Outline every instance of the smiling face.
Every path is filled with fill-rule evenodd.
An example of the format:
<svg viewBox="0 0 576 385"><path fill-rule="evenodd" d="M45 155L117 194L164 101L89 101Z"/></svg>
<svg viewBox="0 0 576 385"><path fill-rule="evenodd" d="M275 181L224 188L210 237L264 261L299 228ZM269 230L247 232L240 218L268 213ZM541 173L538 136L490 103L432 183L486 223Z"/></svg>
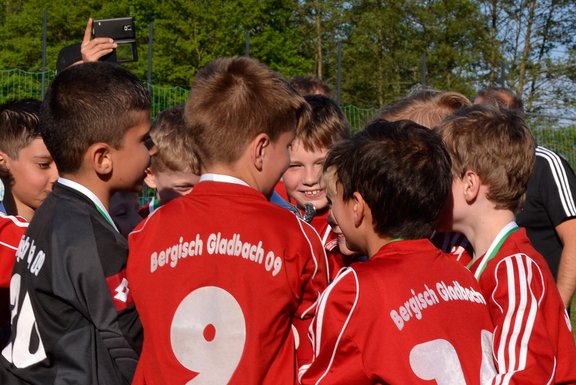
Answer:
<svg viewBox="0 0 576 385"><path fill-rule="evenodd" d="M28 220L32 218L33 213L37 209L52 190L53 185L58 177L58 172L50 154L41 138L35 138L30 144L19 151L16 159L11 158L5 154L2 154L4 168L8 171L11 176L12 182L10 186L10 190L16 204L17 214Z"/></svg>
<svg viewBox="0 0 576 385"><path fill-rule="evenodd" d="M326 196L326 189L322 175L322 167L326 156L328 152L326 148L319 150L307 151L299 140L295 140L290 149L290 165L282 177L287 193L296 203L298 207L302 209L306 203L312 203L318 211L328 207L328 202Z"/></svg>

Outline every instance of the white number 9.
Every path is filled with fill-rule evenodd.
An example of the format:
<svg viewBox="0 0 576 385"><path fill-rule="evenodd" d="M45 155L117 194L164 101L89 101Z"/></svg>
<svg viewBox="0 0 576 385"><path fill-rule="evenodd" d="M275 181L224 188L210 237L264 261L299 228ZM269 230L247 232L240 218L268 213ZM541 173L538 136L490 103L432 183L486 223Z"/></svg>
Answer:
<svg viewBox="0 0 576 385"><path fill-rule="evenodd" d="M182 300L177 309L172 320L170 334L172 349L179 362L188 369L199 374L188 382L187 385L226 385L234 373L242 356L246 339L246 327L243 312L239 304L233 296L224 289L212 286L207 286L195 290L190 293Z"/></svg>

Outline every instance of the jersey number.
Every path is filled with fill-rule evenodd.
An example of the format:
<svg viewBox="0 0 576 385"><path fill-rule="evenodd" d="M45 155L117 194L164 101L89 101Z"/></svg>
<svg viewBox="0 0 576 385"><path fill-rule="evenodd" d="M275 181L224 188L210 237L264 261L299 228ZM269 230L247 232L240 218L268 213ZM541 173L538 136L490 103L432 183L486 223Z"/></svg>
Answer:
<svg viewBox="0 0 576 385"><path fill-rule="evenodd" d="M466 383L460 362L456 351L452 344L446 340L442 339L437 339L416 345L410 352L410 364L413 371L419 378L430 381L435 380L438 385L457 385ZM482 360L480 376L480 383L484 384L496 374L492 358L492 334L484 329L481 333Z"/></svg>
<svg viewBox="0 0 576 385"><path fill-rule="evenodd" d="M170 335L172 349L177 359L186 368L199 374L188 382L187 385L226 385L234 373L240 361L244 349L246 338L246 327L244 314L239 304L233 296L225 290L214 286L207 286L195 290L188 294L180 303L175 313L171 324Z"/></svg>
<svg viewBox="0 0 576 385"><path fill-rule="evenodd" d="M21 275L15 274L11 277L10 288L11 324L15 334L8 345L2 351L3 356L17 368L24 368L37 363L46 358L46 354L43 345L38 329L29 294L26 292L19 310L18 306L21 293ZM14 330L14 322L17 317L16 327Z"/></svg>

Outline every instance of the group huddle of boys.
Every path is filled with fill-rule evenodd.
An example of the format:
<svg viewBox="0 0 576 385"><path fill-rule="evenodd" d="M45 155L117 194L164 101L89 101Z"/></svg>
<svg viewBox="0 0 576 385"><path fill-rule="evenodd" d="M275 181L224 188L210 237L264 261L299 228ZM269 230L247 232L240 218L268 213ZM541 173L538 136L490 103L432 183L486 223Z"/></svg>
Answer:
<svg viewBox="0 0 576 385"><path fill-rule="evenodd" d="M13 255L9 273L1 270L0 284L10 288L11 334L0 358L0 384L296 384L576 384L576 350L569 320L549 268L514 220L534 164L535 142L523 119L513 111L487 106L464 106L433 129L412 121L375 119L352 137L339 107L326 96L301 96L276 73L250 58L224 58L210 64L196 75L187 104L156 121L152 136L158 146L151 146L148 135L150 102L148 92L132 73L106 62L85 63L62 71L51 84L40 111L39 130L61 176L31 218L2 215L0 224L20 223L19 241L7 248ZM158 202L142 212L145 219L124 239L109 213L111 195L118 191L136 191L142 182L145 172L159 192ZM181 140L183 144L172 158L166 153ZM446 254L434 245L450 239ZM161 139L160 129L169 130L173 141ZM175 167L180 153L188 167ZM462 251L468 241L475 251Z"/></svg>

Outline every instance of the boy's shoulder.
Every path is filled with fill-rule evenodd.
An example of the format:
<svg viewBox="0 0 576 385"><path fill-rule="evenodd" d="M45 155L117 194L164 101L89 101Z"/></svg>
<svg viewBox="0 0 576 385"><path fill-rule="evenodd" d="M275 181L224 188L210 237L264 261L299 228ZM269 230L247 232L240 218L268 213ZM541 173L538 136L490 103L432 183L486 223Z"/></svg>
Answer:
<svg viewBox="0 0 576 385"><path fill-rule="evenodd" d="M117 230L110 217L105 215L89 198L78 191L60 184L55 184L53 190L36 212L28 228L27 235L47 244L52 244L55 239L64 247L74 244L85 244L97 249L112 244L117 244L124 247L125 240Z"/></svg>
<svg viewBox="0 0 576 385"><path fill-rule="evenodd" d="M475 282L468 270L448 254L441 251L434 246L429 239L418 239L416 240L405 240L392 242L385 246L367 262L354 263L352 267L361 280L368 280L380 281L379 285L384 284L391 287L410 284L412 282L428 282L432 284L450 279L459 279L467 282Z"/></svg>
<svg viewBox="0 0 576 385"><path fill-rule="evenodd" d="M0 233L11 232L24 232L29 224L25 219L19 216L15 216L2 213L0 213Z"/></svg>
<svg viewBox="0 0 576 385"><path fill-rule="evenodd" d="M520 228L512 233L505 239L500 248L493 257L486 265L486 270L495 270L500 269L505 266L509 266L515 270L519 269L524 272L530 263L539 270L544 280L554 282L554 279L545 259L533 246L527 235L525 228ZM472 267L478 269L477 263ZM488 276L484 272L481 277Z"/></svg>

